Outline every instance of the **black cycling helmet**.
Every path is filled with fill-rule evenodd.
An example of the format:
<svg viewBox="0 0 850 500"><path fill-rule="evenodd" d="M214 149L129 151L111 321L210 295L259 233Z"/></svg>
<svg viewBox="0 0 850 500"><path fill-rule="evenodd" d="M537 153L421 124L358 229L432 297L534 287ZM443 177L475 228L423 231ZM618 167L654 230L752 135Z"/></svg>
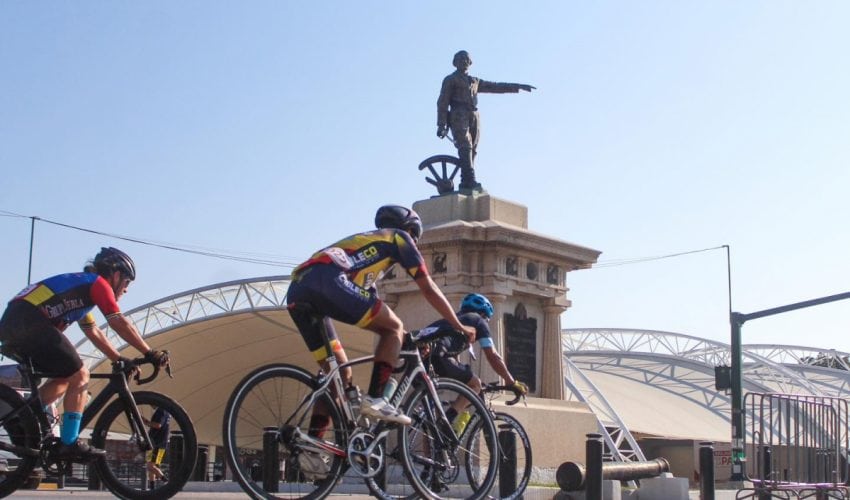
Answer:
<svg viewBox="0 0 850 500"><path fill-rule="evenodd" d="M484 296L475 292L464 297L461 304L461 312L474 312L484 314L488 319L492 317L494 313L494 309L490 301Z"/></svg>
<svg viewBox="0 0 850 500"><path fill-rule="evenodd" d="M131 280L135 280L136 276L135 266L132 259L125 253L113 247L102 247L100 252L93 258L93 263L98 273L102 275L108 274L115 271L119 271L125 276Z"/></svg>
<svg viewBox="0 0 850 500"><path fill-rule="evenodd" d="M414 210L398 205L384 205L379 208L375 217L375 224L377 228L395 228L410 232L415 242L421 237L423 230L421 219Z"/></svg>

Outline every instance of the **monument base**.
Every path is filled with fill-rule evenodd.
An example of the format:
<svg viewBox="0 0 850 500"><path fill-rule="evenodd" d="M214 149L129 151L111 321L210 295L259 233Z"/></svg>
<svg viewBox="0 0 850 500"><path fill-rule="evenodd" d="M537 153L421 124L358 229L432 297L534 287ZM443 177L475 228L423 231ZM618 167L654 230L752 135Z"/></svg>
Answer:
<svg viewBox="0 0 850 500"><path fill-rule="evenodd" d="M428 225L434 226L453 221L481 222L491 220L526 229L528 225L528 210L526 206L489 195L486 191L472 191L463 193L454 193L415 202L413 208Z"/></svg>
<svg viewBox="0 0 850 500"><path fill-rule="evenodd" d="M533 469L531 481L536 484L556 484L555 473L558 467L565 461L585 462L585 448L586 434L598 432L597 421L589 407L585 403L541 398L527 398L527 407L519 403L513 406L506 406L503 401L494 401L493 406L495 411L509 414L519 420L529 435L532 449Z"/></svg>

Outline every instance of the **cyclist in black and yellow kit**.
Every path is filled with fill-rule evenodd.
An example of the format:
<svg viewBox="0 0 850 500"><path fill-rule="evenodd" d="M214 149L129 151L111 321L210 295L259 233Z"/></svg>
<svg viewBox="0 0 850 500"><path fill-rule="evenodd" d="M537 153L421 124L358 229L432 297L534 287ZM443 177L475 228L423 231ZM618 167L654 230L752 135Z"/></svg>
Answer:
<svg viewBox="0 0 850 500"><path fill-rule="evenodd" d="M404 329L402 322L396 315L377 295L375 284L394 264L398 264L416 283L427 301L452 327L474 339L475 330L460 323L447 299L431 278L416 243L423 231L421 220L415 211L402 206L388 205L378 208L375 219L376 230L355 234L335 243L316 253L293 271L291 284L287 293L287 304L308 303L320 315L373 331L380 336L375 352L375 359L368 391L361 404L361 414L406 425L411 420L383 399L384 388L398 360ZM290 307L290 314L309 348L319 363L327 357L315 316ZM347 358L330 321L326 319L327 330L332 339L331 346L337 360L341 363L347 362ZM323 428L327 423L327 417L316 411L311 428ZM352 379L349 369L343 376L347 383Z"/></svg>
<svg viewBox="0 0 850 500"><path fill-rule="evenodd" d="M58 458L84 460L105 456L105 452L78 440L81 419L89 377L89 370L82 362L74 347L63 332L72 322L77 322L84 333L98 349L114 362L122 358L101 329L96 326L91 310L97 306L106 318L109 325L120 337L143 354L151 362L162 365L168 361L167 353L151 349L131 322L122 315L117 303L136 276L134 263L127 254L110 246L101 250L83 272L57 275L29 286L11 300L0 321L0 338L3 353L15 357L30 358L36 370L51 378L38 389L43 404L50 405L64 395L60 442L53 455Z"/></svg>

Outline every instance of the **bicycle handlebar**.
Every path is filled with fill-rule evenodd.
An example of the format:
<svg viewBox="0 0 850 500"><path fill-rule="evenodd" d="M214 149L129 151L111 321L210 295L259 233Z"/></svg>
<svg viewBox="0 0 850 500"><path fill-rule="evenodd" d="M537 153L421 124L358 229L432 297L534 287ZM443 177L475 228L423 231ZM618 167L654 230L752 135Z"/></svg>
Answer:
<svg viewBox="0 0 850 500"><path fill-rule="evenodd" d="M518 389L512 385L501 385L497 382L492 382L482 386L482 393L488 393L506 391L514 393L515 397L511 400L504 403L509 406L512 406L518 403L521 399L525 400L526 396Z"/></svg>
<svg viewBox="0 0 850 500"><path fill-rule="evenodd" d="M113 373L123 373L125 377L132 377L138 385L142 385L151 382L159 375L160 370L164 367L169 378L173 378L168 351L163 351L166 353L165 364L155 364L144 357L140 357L132 359L120 359L112 364ZM150 364L153 368L152 374L145 378L141 378L141 374L140 365Z"/></svg>

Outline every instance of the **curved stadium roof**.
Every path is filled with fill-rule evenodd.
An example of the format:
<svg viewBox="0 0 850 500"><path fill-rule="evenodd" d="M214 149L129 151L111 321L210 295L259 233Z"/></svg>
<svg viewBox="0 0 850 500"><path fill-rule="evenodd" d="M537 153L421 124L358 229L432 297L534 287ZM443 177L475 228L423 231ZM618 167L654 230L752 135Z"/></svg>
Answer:
<svg viewBox="0 0 850 500"><path fill-rule="evenodd" d="M714 366L730 364L729 345L676 333L646 330L593 328L562 330L567 398L586 402L594 412L610 444L623 451L622 459L643 458L633 436L648 436L720 441L729 441L729 396L714 389ZM273 276L220 283L163 298L125 313L154 348L171 350L176 378L159 377L149 388L167 393L180 402L193 417L202 443L219 444L223 407L237 381L257 366L275 362L287 362L309 367L314 365L284 307L289 276ZM744 345L743 350L744 391L771 392L847 397L850 393L850 374L846 361L848 353L808 347L772 345ZM372 336L359 334L356 328L338 324L339 333L351 357L372 354ZM100 352L86 339L77 344L78 350L96 372L109 369ZM103 327L112 342L123 352L128 347L107 327Z"/></svg>

